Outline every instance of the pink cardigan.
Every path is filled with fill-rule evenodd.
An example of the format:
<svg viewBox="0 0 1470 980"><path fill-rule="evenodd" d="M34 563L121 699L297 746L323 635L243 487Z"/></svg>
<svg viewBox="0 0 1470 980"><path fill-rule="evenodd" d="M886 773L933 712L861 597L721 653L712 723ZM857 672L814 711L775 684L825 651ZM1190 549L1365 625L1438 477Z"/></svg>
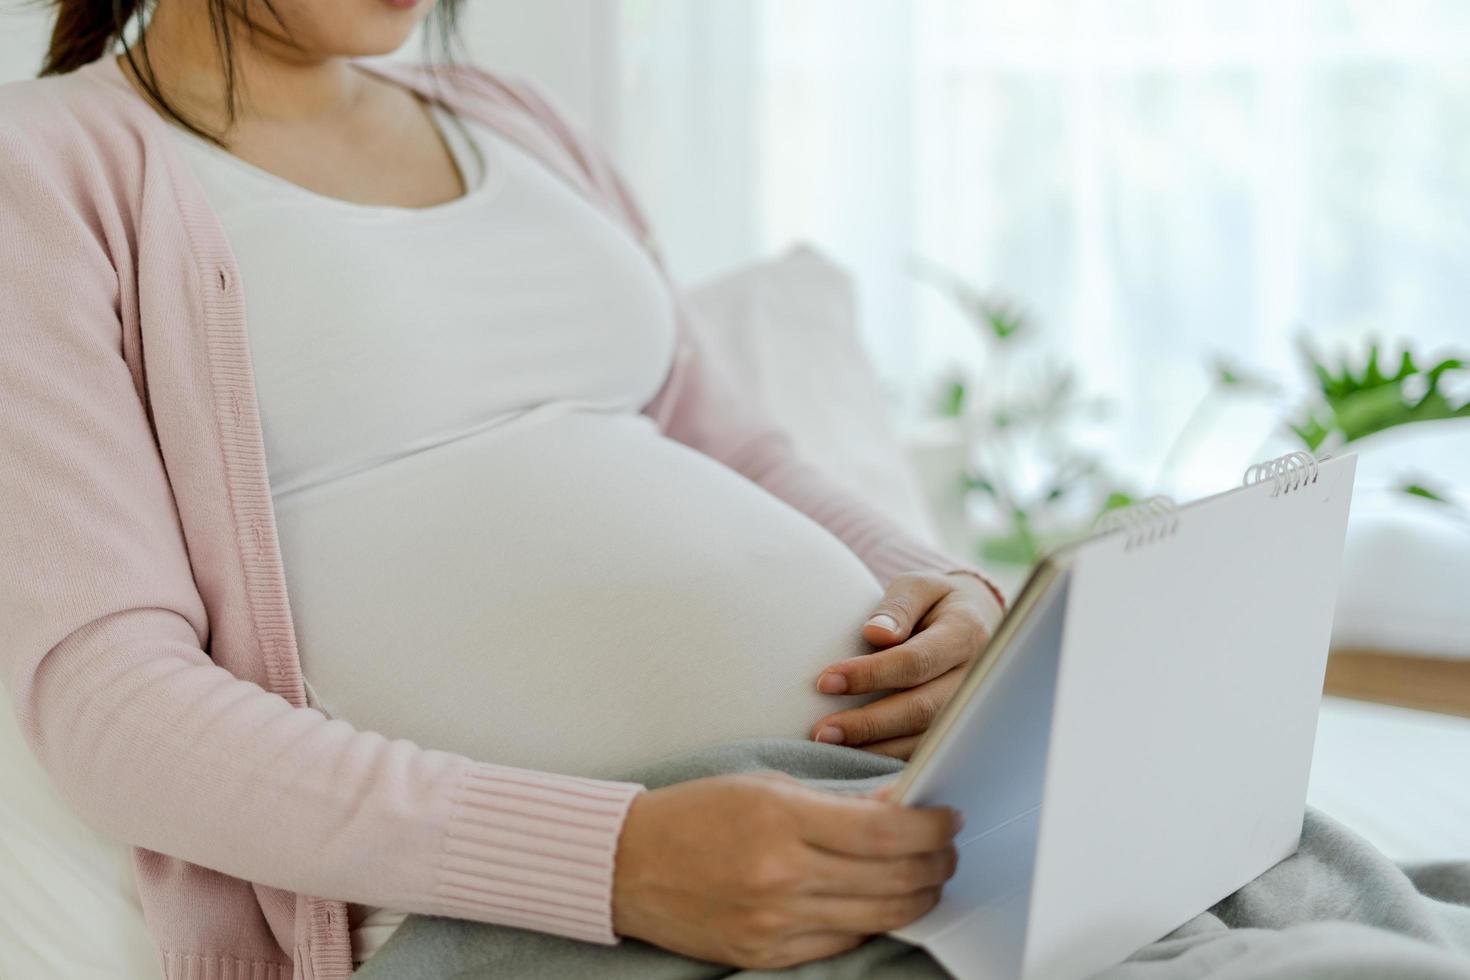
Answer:
<svg viewBox="0 0 1470 980"><path fill-rule="evenodd" d="M223 232L162 121L106 57L69 75L0 87L0 622L0 664L28 743L70 806L100 833L133 845L139 893L168 980L341 980L352 972L345 901L523 927L612 944L610 897L615 849L627 806L642 786L511 768L357 730L307 706L276 536L237 269ZM919 544L794 456L784 435L751 412L697 352L682 320L679 352L666 386L645 410L667 434L724 462L814 518L845 542L884 583L904 569L970 567ZM648 230L619 179L533 89L463 67L434 75L418 67L373 68L512 137L648 243Z"/></svg>

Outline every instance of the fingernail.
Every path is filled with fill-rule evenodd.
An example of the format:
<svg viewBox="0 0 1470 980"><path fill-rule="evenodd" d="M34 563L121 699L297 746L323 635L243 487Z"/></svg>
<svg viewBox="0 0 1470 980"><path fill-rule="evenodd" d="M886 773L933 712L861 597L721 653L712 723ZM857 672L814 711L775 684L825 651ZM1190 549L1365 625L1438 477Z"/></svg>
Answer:
<svg viewBox="0 0 1470 980"><path fill-rule="evenodd" d="M963 829L965 822L965 818L963 813L957 809L951 808L955 822L955 833L957 834Z"/></svg>
<svg viewBox="0 0 1470 980"><path fill-rule="evenodd" d="M898 623L892 616L885 614L876 614L867 621L867 625L875 626L890 632L897 632L898 628Z"/></svg>
<svg viewBox="0 0 1470 980"><path fill-rule="evenodd" d="M833 726L823 726L817 733L815 737L815 741L833 744L842 744L844 737L844 733L840 728Z"/></svg>
<svg viewBox="0 0 1470 980"><path fill-rule="evenodd" d="M834 695L846 693L848 686L847 678L842 674L837 672L825 672L819 678L818 689L821 693Z"/></svg>

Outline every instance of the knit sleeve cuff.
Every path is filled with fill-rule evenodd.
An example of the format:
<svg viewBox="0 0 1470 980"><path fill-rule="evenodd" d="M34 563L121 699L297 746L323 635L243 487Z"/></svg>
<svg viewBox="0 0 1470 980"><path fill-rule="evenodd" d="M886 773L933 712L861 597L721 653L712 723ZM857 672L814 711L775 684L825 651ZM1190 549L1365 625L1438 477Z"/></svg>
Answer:
<svg viewBox="0 0 1470 980"><path fill-rule="evenodd" d="M466 768L454 798L441 861L436 896L441 915L518 927L609 945L620 942L612 927L612 886L618 838L633 798L645 789L641 784L564 776L477 762Z"/></svg>

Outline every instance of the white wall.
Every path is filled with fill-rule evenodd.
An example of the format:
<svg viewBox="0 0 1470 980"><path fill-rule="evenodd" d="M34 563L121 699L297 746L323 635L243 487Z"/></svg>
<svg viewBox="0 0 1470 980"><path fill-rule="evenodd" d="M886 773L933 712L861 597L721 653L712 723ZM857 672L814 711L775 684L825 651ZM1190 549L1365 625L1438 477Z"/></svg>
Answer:
<svg viewBox="0 0 1470 980"><path fill-rule="evenodd" d="M478 64L532 76L544 84L564 108L610 146L616 129L616 93L598 80L615 78L616 25L619 0L467 0L463 6L463 36L472 58ZM49 36L52 10L16 0L0 0L0 83L34 76L39 68ZM416 37L399 52L399 57L417 57L421 49Z"/></svg>
<svg viewBox="0 0 1470 980"><path fill-rule="evenodd" d="M39 69L49 34L51 14L50 9L38 9L30 4L21 4L0 0L0 83L34 76Z"/></svg>
<svg viewBox="0 0 1470 980"><path fill-rule="evenodd" d="M624 108L619 127L605 141L644 206L675 277L688 283L702 279L765 252L758 206L762 190L761 153L765 135L760 126L761 66L755 61L764 5L752 0L627 0L621 7L614 44L620 57L617 73L605 76L619 87Z"/></svg>

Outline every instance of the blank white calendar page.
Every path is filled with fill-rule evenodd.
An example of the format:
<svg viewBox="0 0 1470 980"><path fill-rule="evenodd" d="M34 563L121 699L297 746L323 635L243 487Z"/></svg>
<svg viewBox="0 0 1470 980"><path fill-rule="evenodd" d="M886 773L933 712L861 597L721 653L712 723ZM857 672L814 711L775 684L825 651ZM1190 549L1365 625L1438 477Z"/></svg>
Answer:
<svg viewBox="0 0 1470 980"><path fill-rule="evenodd" d="M1222 899L1295 849L1298 844L1355 461L1349 457L1321 463L1317 481L1274 496L1271 482L1242 488L1181 507L1174 534L1129 549L1118 533L1084 544L1073 557L1026 948L1026 977L1080 977L1118 961Z"/></svg>

